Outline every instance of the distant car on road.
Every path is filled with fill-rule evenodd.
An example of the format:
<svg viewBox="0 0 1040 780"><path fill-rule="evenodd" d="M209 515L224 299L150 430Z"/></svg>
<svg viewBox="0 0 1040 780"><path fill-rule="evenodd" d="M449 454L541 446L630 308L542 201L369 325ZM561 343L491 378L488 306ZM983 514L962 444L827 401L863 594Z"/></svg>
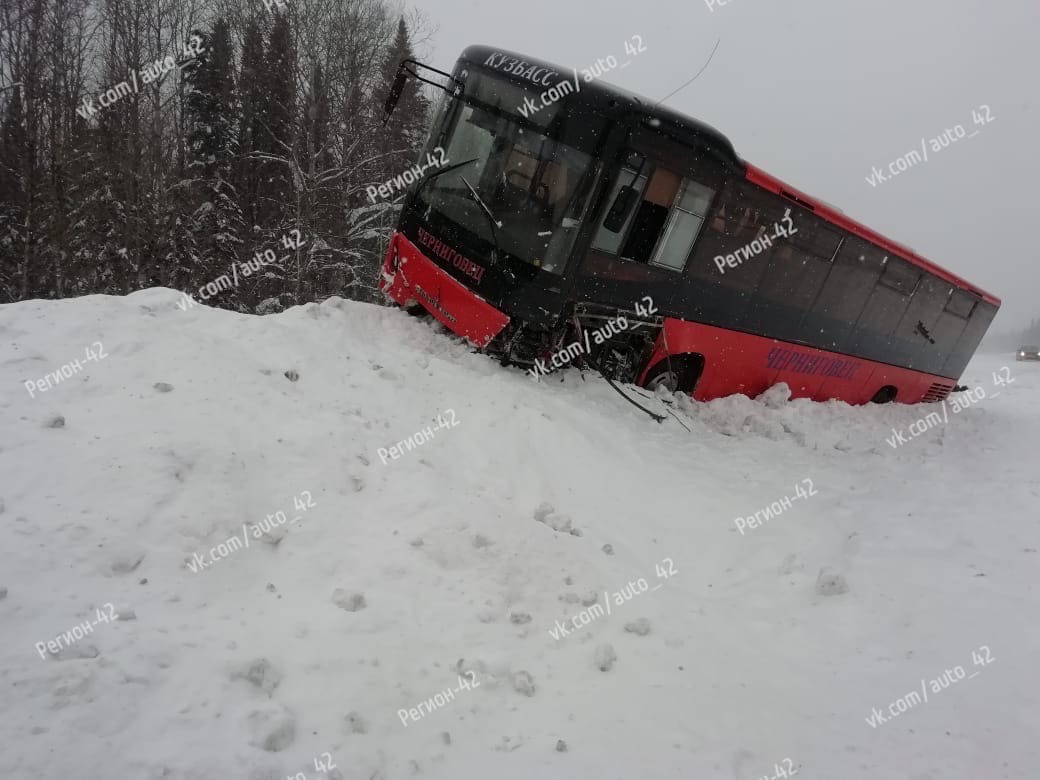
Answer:
<svg viewBox="0 0 1040 780"><path fill-rule="evenodd" d="M1016 360L1020 361L1027 360L1040 360L1040 347L1034 346L1022 346L1016 354Z"/></svg>

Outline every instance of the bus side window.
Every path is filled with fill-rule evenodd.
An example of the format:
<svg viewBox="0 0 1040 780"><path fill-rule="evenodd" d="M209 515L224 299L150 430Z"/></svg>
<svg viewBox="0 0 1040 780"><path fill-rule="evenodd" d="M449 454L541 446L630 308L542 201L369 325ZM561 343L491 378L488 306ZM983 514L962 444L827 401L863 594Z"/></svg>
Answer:
<svg viewBox="0 0 1040 780"><path fill-rule="evenodd" d="M637 210L632 207L619 231L610 230L607 226L601 223L593 239L592 248L598 250L612 254L617 254ZM647 181L647 176L639 173L639 166L626 166L621 169L606 202L606 212L603 218L605 222L611 207L616 201L619 193L623 187L631 187L640 198Z"/></svg>
<svg viewBox="0 0 1040 780"><path fill-rule="evenodd" d="M680 186L682 178L666 169L657 168L650 179L642 201L638 207L628 238L621 252L621 257L643 263L647 263L657 245Z"/></svg>
<svg viewBox="0 0 1040 780"><path fill-rule="evenodd" d="M699 236L715 192L710 188L690 179L684 179L672 209L664 234L651 261L652 265L664 267L681 272L684 268L693 246Z"/></svg>
<svg viewBox="0 0 1040 780"><path fill-rule="evenodd" d="M880 248L857 237L847 234L832 264L830 272L803 322L803 327L818 335L819 343L840 351L849 351L851 346L851 334L860 318L884 267L884 253Z"/></svg>
<svg viewBox="0 0 1040 780"><path fill-rule="evenodd" d="M592 249L648 266L682 272L692 249L705 226L715 193L722 180L712 161L703 159L689 149L683 148L681 159L689 163L686 176L655 163L640 152L630 151L605 202L599 226L592 243ZM625 195L635 201L628 208L621 200Z"/></svg>
<svg viewBox="0 0 1040 780"><path fill-rule="evenodd" d="M707 215L708 227L700 237L686 266L686 275L701 282L716 284L728 289L750 293L754 291L767 266L771 255L782 241L772 237L770 244L752 247L753 242L765 235L774 235L776 223L783 220L784 205L778 198L741 179L731 179L722 186L722 191L713 208Z"/></svg>

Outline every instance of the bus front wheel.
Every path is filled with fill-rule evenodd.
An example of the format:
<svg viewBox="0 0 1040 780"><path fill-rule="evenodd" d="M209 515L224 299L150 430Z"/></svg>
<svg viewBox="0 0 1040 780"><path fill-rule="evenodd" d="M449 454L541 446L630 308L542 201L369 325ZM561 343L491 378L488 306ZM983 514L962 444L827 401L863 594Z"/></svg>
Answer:
<svg viewBox="0 0 1040 780"><path fill-rule="evenodd" d="M671 393L679 392L692 393L703 369L703 357L696 355L683 355L670 357L660 361L649 371L644 382L644 387L654 392L659 386Z"/></svg>

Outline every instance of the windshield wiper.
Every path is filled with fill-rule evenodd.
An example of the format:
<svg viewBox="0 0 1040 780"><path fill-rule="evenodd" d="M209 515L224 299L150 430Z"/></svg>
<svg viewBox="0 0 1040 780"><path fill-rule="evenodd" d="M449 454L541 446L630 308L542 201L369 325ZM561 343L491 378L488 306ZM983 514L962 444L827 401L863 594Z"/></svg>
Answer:
<svg viewBox="0 0 1040 780"><path fill-rule="evenodd" d="M469 164L478 160L480 158L472 158L463 162L432 172L422 180L416 189L413 197L417 198L421 191L429 182L438 177Z"/></svg>
<svg viewBox="0 0 1040 780"><path fill-rule="evenodd" d="M499 257L502 254L497 235L496 226L501 229L502 223L496 219L493 213L481 198L475 189L461 173L460 177L472 196L486 216L491 228L491 233L495 248L491 259L492 265L497 265ZM515 281L515 277L507 268L506 272L510 279Z"/></svg>
<svg viewBox="0 0 1040 780"><path fill-rule="evenodd" d="M460 173L460 177L472 195L474 199L483 210L485 213L498 228L502 227L501 221L497 220L490 209L481 198L473 186Z"/></svg>

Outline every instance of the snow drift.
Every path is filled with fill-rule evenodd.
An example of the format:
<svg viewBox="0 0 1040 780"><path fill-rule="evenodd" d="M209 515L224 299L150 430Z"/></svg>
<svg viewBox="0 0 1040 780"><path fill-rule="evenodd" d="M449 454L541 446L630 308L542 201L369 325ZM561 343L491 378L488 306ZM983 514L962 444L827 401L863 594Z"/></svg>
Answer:
<svg viewBox="0 0 1040 780"><path fill-rule="evenodd" d="M155 288L131 295L0 306L0 562L0 680L4 694L0 773L3 778L597 778L759 778L793 770L808 778L1034 778L1040 761L1040 711L1032 664L1038 646L1037 399L1040 367L978 356L961 381L987 394L964 409L788 402L782 386L755 400L737 396L701 405L682 399L638 398L669 417L658 425L619 398L602 380L571 371L535 382L399 311L334 299L262 318L200 307L179 311L179 293ZM895 447L885 441L936 410L947 418ZM105 358L83 359L101 341Z"/></svg>

